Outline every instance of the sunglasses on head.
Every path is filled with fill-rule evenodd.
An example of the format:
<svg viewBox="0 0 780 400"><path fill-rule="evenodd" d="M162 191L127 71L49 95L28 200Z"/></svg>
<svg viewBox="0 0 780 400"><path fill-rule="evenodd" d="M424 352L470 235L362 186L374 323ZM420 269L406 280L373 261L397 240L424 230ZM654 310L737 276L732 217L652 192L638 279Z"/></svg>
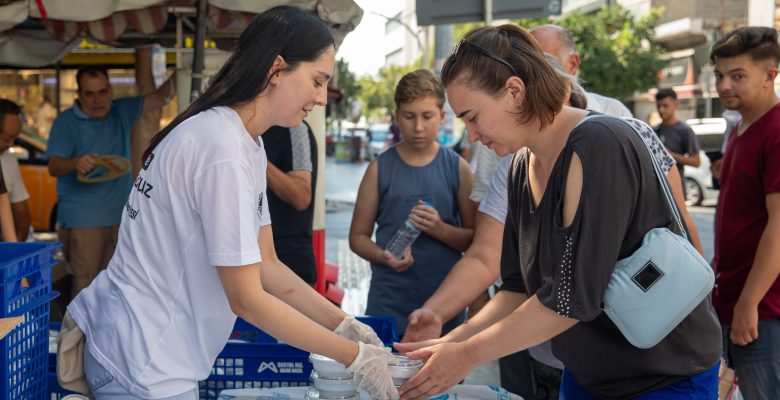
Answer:
<svg viewBox="0 0 780 400"><path fill-rule="evenodd" d="M530 82L524 74L519 74L517 70L507 61L501 58L489 50L479 45L464 38L457 44L453 52L453 56L457 55L460 50L469 47L475 50L482 55L504 65L512 72L513 76L516 76L522 79L527 86Z"/></svg>

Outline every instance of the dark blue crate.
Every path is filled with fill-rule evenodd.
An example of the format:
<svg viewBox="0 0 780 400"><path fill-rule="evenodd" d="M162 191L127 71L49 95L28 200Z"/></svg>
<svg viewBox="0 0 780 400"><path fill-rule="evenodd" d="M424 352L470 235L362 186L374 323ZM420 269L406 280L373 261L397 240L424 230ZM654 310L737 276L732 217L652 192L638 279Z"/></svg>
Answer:
<svg viewBox="0 0 780 400"><path fill-rule="evenodd" d="M398 342L396 323L395 318L385 317L361 316L356 318L371 327L385 344L386 346L391 347L393 342ZM255 343L277 343L276 339L242 319L238 318L235 324L230 339L239 340Z"/></svg>
<svg viewBox="0 0 780 400"><path fill-rule="evenodd" d="M65 396L71 394L81 394L79 393L73 392L62 388L59 384L57 379L56 372L48 372L48 400L59 400Z"/></svg>
<svg viewBox="0 0 780 400"><path fill-rule="evenodd" d="M0 318L13 317L23 315L26 320L0 341L0 398L15 399L45 399L48 395L47 386L49 303L53 296L51 288L52 267L55 263L54 252L62 245L55 243L0 243Z"/></svg>
<svg viewBox="0 0 780 400"><path fill-rule="evenodd" d="M243 320L237 319L231 338L248 342L248 343L229 342L219 355L208 379L200 382L200 400L217 399L221 390L248 388L263 388L309 386L309 376L313 368L308 359L309 353L283 343L278 343L274 338ZM372 327L384 343L389 346L397 339L395 319L390 317L357 317L361 321Z"/></svg>
<svg viewBox="0 0 780 400"><path fill-rule="evenodd" d="M49 353L48 371L51 373L55 373L56 375L56 358L57 354L55 353ZM61 328L61 323L55 322L50 322L49 326L49 330L59 332Z"/></svg>

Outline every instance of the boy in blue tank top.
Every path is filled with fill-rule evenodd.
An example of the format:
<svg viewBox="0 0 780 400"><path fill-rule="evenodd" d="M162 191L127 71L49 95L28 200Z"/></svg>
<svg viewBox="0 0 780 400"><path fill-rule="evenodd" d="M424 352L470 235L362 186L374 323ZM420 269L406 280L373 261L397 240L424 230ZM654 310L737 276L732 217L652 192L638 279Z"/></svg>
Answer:
<svg viewBox="0 0 780 400"><path fill-rule="evenodd" d="M430 297L472 241L475 214L474 205L468 198L472 184L472 174L467 163L451 150L440 146L436 141L438 130L444 118L444 91L438 79L429 70L417 70L406 75L400 80L395 93L395 120L400 129L402 141L383 153L369 165L361 183L349 235L350 247L358 255L371 263L372 275L366 315L389 315L395 317L400 335L404 333L409 313L418 308ZM385 250L390 239L408 218L422 233L399 260ZM464 318L463 312L444 325L445 332L460 324ZM376 223L376 243L371 239Z"/></svg>

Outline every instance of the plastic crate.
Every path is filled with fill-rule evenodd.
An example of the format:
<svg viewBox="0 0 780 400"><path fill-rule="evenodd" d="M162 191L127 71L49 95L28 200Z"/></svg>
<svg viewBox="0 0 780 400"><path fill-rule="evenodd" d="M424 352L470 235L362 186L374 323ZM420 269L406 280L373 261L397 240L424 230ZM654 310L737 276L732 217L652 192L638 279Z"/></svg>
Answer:
<svg viewBox="0 0 780 400"><path fill-rule="evenodd" d="M217 399L220 392L228 389L309 386L309 376L313 368L308 359L309 353L277 341L269 335L243 320L238 318L230 339L246 341L247 343L228 342L218 357L208 379L200 382L200 400ZM395 319L390 317L357 317L361 321L372 327L377 333L380 339L388 346L397 340Z"/></svg>
<svg viewBox="0 0 780 400"><path fill-rule="evenodd" d="M59 384L57 379L56 372L51 372L51 370L48 374L48 395L47 399L52 400L59 400L67 395L72 394L79 394L81 393L72 392L62 388Z"/></svg>
<svg viewBox="0 0 780 400"><path fill-rule="evenodd" d="M0 341L0 399L46 399L47 397L49 302L55 297L51 289L52 268L56 263L54 256L55 250L62 245L56 243L0 243L0 318L24 315L25 321Z"/></svg>

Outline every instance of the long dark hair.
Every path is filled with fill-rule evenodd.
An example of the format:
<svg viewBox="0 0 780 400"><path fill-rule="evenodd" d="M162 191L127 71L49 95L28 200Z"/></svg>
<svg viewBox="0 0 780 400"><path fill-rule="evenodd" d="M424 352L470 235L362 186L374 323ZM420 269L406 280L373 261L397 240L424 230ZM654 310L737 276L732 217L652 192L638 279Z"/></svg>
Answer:
<svg viewBox="0 0 780 400"><path fill-rule="evenodd" d="M270 77L269 72L277 56L281 56L287 64L289 70L295 69L301 62L309 62L317 59L331 46L335 46L334 39L327 27L318 19L302 9L290 6L277 6L257 16L241 35L237 42L232 54L220 70L212 79L207 89L168 125L153 137L143 156L144 162L157 146L174 128L187 119L201 112L217 106L232 106L246 104L252 101L267 87Z"/></svg>

